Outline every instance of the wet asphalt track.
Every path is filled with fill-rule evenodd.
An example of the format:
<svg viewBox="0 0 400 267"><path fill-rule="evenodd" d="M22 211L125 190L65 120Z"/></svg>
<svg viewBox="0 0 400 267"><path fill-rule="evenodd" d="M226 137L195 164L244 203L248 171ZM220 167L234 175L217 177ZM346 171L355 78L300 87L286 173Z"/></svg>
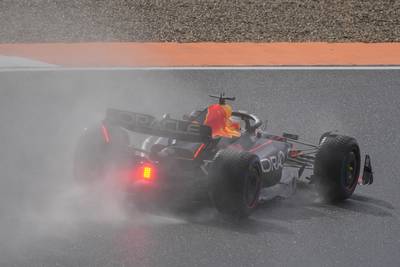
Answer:
<svg viewBox="0 0 400 267"><path fill-rule="evenodd" d="M400 237L400 162L399 158L400 132L400 70L322 71L192 71L116 72L0 72L0 166L1 170L0 191L0 266L400 266ZM263 206L247 221L239 225L224 223L215 218L213 209L205 207L196 213L171 216L131 214L127 216L109 195L92 199L78 188L71 186L70 151L80 128L101 117L104 109L109 106L130 109L160 115L167 110L176 116L208 103L207 93L217 92L223 89L239 99L234 105L268 119L270 132L293 131L310 140L316 140L323 131L333 129L357 137L363 151L372 155L376 183L370 187L359 187L352 199L338 206L325 205L315 201L312 191L303 189L292 199L271 201Z"/></svg>

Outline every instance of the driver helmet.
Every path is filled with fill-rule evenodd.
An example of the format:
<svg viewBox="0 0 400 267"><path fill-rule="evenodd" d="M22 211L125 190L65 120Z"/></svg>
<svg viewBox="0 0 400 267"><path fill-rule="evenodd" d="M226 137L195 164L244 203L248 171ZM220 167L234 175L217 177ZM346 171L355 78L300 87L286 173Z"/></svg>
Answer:
<svg viewBox="0 0 400 267"><path fill-rule="evenodd" d="M207 108L207 113L204 124L208 126L212 129L212 137L226 137L230 138L235 137L240 137L240 126L236 123L232 122L231 118L232 114L232 107L227 104L213 104Z"/></svg>

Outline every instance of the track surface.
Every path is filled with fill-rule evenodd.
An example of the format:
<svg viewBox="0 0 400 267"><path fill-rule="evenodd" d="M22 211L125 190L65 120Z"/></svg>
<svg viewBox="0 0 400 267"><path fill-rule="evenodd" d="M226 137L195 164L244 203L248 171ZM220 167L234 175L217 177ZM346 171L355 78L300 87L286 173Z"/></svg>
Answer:
<svg viewBox="0 0 400 267"><path fill-rule="evenodd" d="M35 72L0 73L0 120L3 126L0 135L1 152L0 211L0 266L399 266L400 228L400 179L400 161L398 156L400 115L400 70L322 71L199 71ZM109 106L159 114L166 110L176 116L208 102L207 93L218 92L222 88L238 98L235 107L258 113L261 118L268 118L271 132L294 131L311 140L316 140L323 131L333 129L355 136L359 140L362 150L371 154L377 183L370 187L359 187L352 199L339 206L324 205L318 202L311 191L303 189L293 199L275 200L264 205L246 222L239 225L226 224L216 219L213 209L205 207L195 214L155 215L124 214L109 196L101 196L89 202L80 189L71 189L70 152L80 128L101 117L105 108Z"/></svg>

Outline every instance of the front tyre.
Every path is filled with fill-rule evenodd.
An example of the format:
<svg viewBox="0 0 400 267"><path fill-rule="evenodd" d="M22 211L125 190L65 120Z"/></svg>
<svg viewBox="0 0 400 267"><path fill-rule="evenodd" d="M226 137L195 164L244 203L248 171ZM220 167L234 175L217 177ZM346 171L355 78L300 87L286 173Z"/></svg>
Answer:
<svg viewBox="0 0 400 267"><path fill-rule="evenodd" d="M247 218L257 206L261 187L261 172L259 159L256 155L246 152L241 152L231 149L227 149L218 152L214 160L210 173L210 196L217 210L224 215L236 218Z"/></svg>
<svg viewBox="0 0 400 267"><path fill-rule="evenodd" d="M354 138L347 136L330 134L321 139L320 147L316 155L314 166L314 175L316 178L316 187L321 195L326 201L333 202L343 201L352 195L357 185L360 171L360 150L357 142Z"/></svg>

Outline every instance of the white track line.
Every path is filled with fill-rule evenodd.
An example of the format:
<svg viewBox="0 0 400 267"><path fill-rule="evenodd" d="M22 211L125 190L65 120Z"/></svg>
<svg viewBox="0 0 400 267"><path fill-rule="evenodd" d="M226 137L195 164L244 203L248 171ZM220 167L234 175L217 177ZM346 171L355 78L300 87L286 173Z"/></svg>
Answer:
<svg viewBox="0 0 400 267"><path fill-rule="evenodd" d="M21 71L25 72L38 71L58 71L56 72L63 71L177 71L196 70L200 71L209 70L217 71L234 70L249 70L253 71L272 70L342 70L400 70L400 65L389 65L387 66L381 65L377 66L236 66L208 66L202 67L198 66L194 67L110 67L108 68L104 67L94 68L92 67L88 68L78 67L80 68L57 67L20 67L14 68L0 67L0 72L16 72Z"/></svg>

